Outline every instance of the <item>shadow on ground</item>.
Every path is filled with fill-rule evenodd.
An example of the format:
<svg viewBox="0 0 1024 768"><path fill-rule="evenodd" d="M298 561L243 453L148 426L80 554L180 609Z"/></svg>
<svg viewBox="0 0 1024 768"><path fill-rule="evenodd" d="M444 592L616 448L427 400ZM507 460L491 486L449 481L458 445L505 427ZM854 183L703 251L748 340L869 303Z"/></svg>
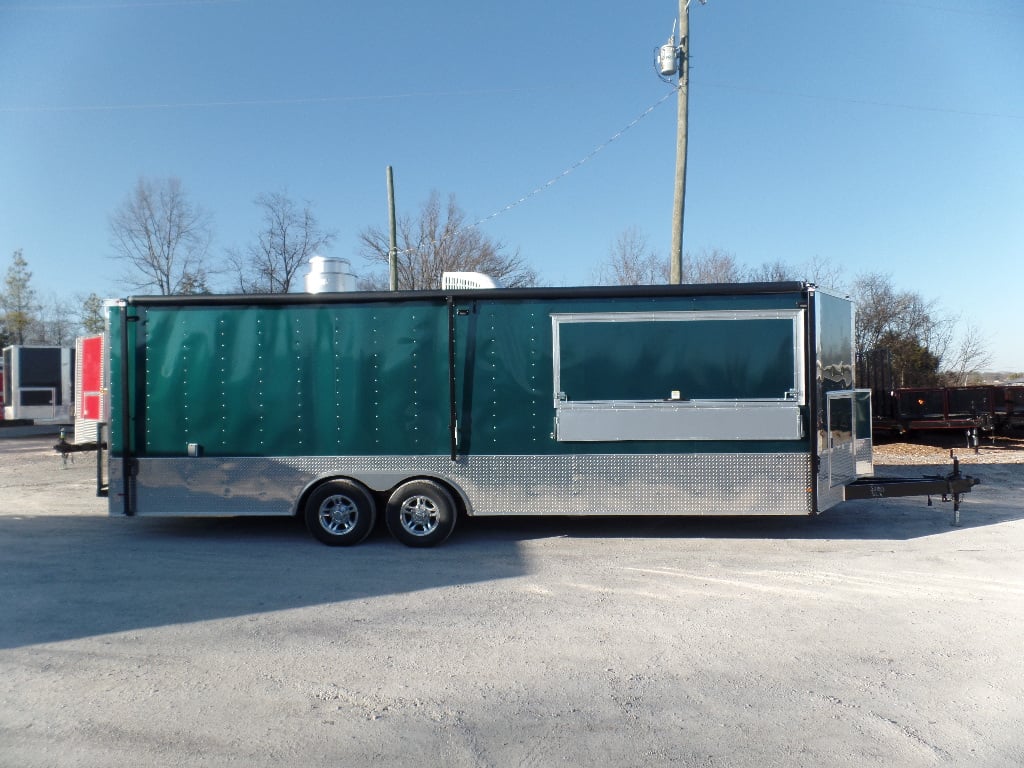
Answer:
<svg viewBox="0 0 1024 768"><path fill-rule="evenodd" d="M1006 491L988 498L982 485L965 499L960 528L951 527L952 505L918 498L849 502L816 517L736 518L671 518L650 516L605 518L497 518L463 520L452 538L437 549L407 549L379 530L364 544L339 550L316 543L297 520L278 518L184 519L121 518L92 515L32 515L0 517L0 649L156 626L200 621L513 578L529 573L523 544L545 538L629 540L678 540L681 554L703 541L868 540L903 541L1022 519L1024 508L1006 503Z"/></svg>

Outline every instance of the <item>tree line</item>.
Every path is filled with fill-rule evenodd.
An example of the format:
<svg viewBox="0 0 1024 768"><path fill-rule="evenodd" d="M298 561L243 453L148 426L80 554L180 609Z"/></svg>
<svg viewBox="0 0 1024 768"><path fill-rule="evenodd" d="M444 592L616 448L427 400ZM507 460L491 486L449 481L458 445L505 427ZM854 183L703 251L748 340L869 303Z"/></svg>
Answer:
<svg viewBox="0 0 1024 768"><path fill-rule="evenodd" d="M282 293L295 289L310 258L330 248L337 234L321 225L310 203L298 203L285 192L261 194L254 201L260 222L251 241L241 246L228 248L222 260L212 255L212 216L185 196L179 179L160 180L140 179L133 191L110 218L111 242L115 258L125 267L121 282L133 290L154 292L163 295L205 293L214 291L249 294ZM436 191L422 205L417 217L405 215L398 220L398 280L401 290L438 288L443 271L470 270L486 272L509 286L536 284L537 275L523 259L469 224L452 195L444 205ZM359 233L360 253L368 267L358 282L363 290L387 288L390 237L382 228L368 227Z"/></svg>
<svg viewBox="0 0 1024 768"><path fill-rule="evenodd" d="M32 283L32 273L21 249L13 253L0 290L0 346L33 344L42 345L71 346L77 336L87 333L100 333L104 326L102 312L103 300L95 294L80 294L67 298L52 294L41 296Z"/></svg>
<svg viewBox="0 0 1024 768"><path fill-rule="evenodd" d="M219 292L253 294L286 292L295 289L310 258L332 247L337 233L321 225L310 202L298 203L285 191L261 194L254 199L258 224L250 242L226 249L222 258L213 253L213 215L190 199L179 179L140 179L108 219L112 256L122 265L121 284L130 291L175 295ZM855 337L857 351L887 350L897 386L927 386L966 383L969 374L990 363L986 340L977 329L913 291L898 290L889 275L872 273L847 277L841 268L821 258L800 265L777 261L749 267L724 250L714 249L683 255L682 276L683 283L717 283L804 280L851 295L857 306ZM444 271L480 271L510 287L539 285L539 275L518 251L492 239L469 221L452 194L444 201L436 190L422 203L417 214L400 216L397 222L397 265L400 290L437 289ZM103 327L102 300L94 294L75 296L68 300L37 295L24 253L15 250L0 293L0 344L71 344L76 335L99 332ZM668 283L669 260L651 248L641 230L631 226L618 236L591 276L594 283L629 285ZM387 289L390 236L384 228L369 226L358 233L358 253L367 267L357 282L360 290Z"/></svg>
<svg viewBox="0 0 1024 768"><path fill-rule="evenodd" d="M970 375L990 364L991 357L986 340L978 328L957 315L945 312L935 300L926 299L918 292L898 289L889 274L868 273L846 276L842 266L817 258L801 265L778 261L752 266L743 265L733 254L716 249L683 255L681 275L684 283L766 282L804 280L851 297L856 307L855 346L859 356L881 350L891 363L893 384L898 387L958 386L968 383ZM643 233L634 227L624 231L611 246L595 277L599 283L640 285L667 283L670 269L669 260L649 247Z"/></svg>

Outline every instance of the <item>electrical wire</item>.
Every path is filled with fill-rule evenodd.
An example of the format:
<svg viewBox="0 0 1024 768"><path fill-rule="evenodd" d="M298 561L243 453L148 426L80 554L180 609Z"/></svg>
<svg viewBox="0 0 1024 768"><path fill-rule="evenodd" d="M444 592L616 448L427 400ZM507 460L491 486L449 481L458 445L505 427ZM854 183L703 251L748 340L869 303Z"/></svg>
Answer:
<svg viewBox="0 0 1024 768"><path fill-rule="evenodd" d="M677 89L673 88L614 134L597 146L589 153L566 168L563 171L518 199L491 213L447 235L440 240L428 242L435 247L464 232L478 227L516 208L549 189L555 184L581 167L629 131L676 93ZM398 251L398 255L406 255L414 252L425 243L420 243L417 247Z"/></svg>
<svg viewBox="0 0 1024 768"><path fill-rule="evenodd" d="M432 98L468 97L523 93L529 90L520 88L509 88L472 91L424 92L411 92L375 95L294 97L290 98L232 99L216 101L127 103L117 104L86 104L63 106L0 106L0 113L27 113L120 112L185 109L205 109L270 106L292 106L339 103L392 101L414 98Z"/></svg>
<svg viewBox="0 0 1024 768"><path fill-rule="evenodd" d="M69 3L27 4L0 5L0 10L31 11L84 11L107 10L129 10L160 7L240 4L246 0L143 0L139 2L110 2L78 4Z"/></svg>
<svg viewBox="0 0 1024 768"><path fill-rule="evenodd" d="M803 93L795 91L745 86L741 84L711 81L702 81L697 84L706 88L729 90L775 96L780 96L817 101L897 109L915 112L936 113L976 117L1024 120L1024 114L1001 112L989 112L941 107L935 107L897 102Z"/></svg>
<svg viewBox="0 0 1024 768"><path fill-rule="evenodd" d="M969 16L999 18L1024 18L1024 14L1019 13L972 8L942 6L921 2L915 2L911 0L874 0L885 5L900 6Z"/></svg>

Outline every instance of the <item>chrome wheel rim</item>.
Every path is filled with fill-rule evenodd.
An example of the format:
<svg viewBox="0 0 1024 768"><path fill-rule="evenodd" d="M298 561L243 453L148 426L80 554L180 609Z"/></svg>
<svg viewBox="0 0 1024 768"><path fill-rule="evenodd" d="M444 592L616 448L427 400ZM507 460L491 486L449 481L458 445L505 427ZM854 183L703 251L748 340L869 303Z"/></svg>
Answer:
<svg viewBox="0 0 1024 768"><path fill-rule="evenodd" d="M323 529L332 534L339 535L350 532L356 525L358 518L358 507L352 499L343 495L332 495L324 500L319 507L318 518Z"/></svg>
<svg viewBox="0 0 1024 768"><path fill-rule="evenodd" d="M429 497L421 495L415 495L404 501L401 506L400 521L403 528L412 535L419 536L428 535L438 528L440 522L438 505Z"/></svg>

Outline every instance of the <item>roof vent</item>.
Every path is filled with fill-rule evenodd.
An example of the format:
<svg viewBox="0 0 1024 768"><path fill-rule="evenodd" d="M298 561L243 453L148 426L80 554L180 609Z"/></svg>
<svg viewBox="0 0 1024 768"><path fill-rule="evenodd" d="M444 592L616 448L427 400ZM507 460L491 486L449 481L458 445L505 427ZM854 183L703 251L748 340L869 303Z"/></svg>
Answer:
<svg viewBox="0 0 1024 768"><path fill-rule="evenodd" d="M309 271L305 277L305 291L312 294L353 291L355 287L355 276L351 273L349 260L317 255L310 258L309 263Z"/></svg>
<svg viewBox="0 0 1024 768"><path fill-rule="evenodd" d="M491 289L501 287L499 282L484 273L476 272L444 272L442 275L442 290L473 289Z"/></svg>

